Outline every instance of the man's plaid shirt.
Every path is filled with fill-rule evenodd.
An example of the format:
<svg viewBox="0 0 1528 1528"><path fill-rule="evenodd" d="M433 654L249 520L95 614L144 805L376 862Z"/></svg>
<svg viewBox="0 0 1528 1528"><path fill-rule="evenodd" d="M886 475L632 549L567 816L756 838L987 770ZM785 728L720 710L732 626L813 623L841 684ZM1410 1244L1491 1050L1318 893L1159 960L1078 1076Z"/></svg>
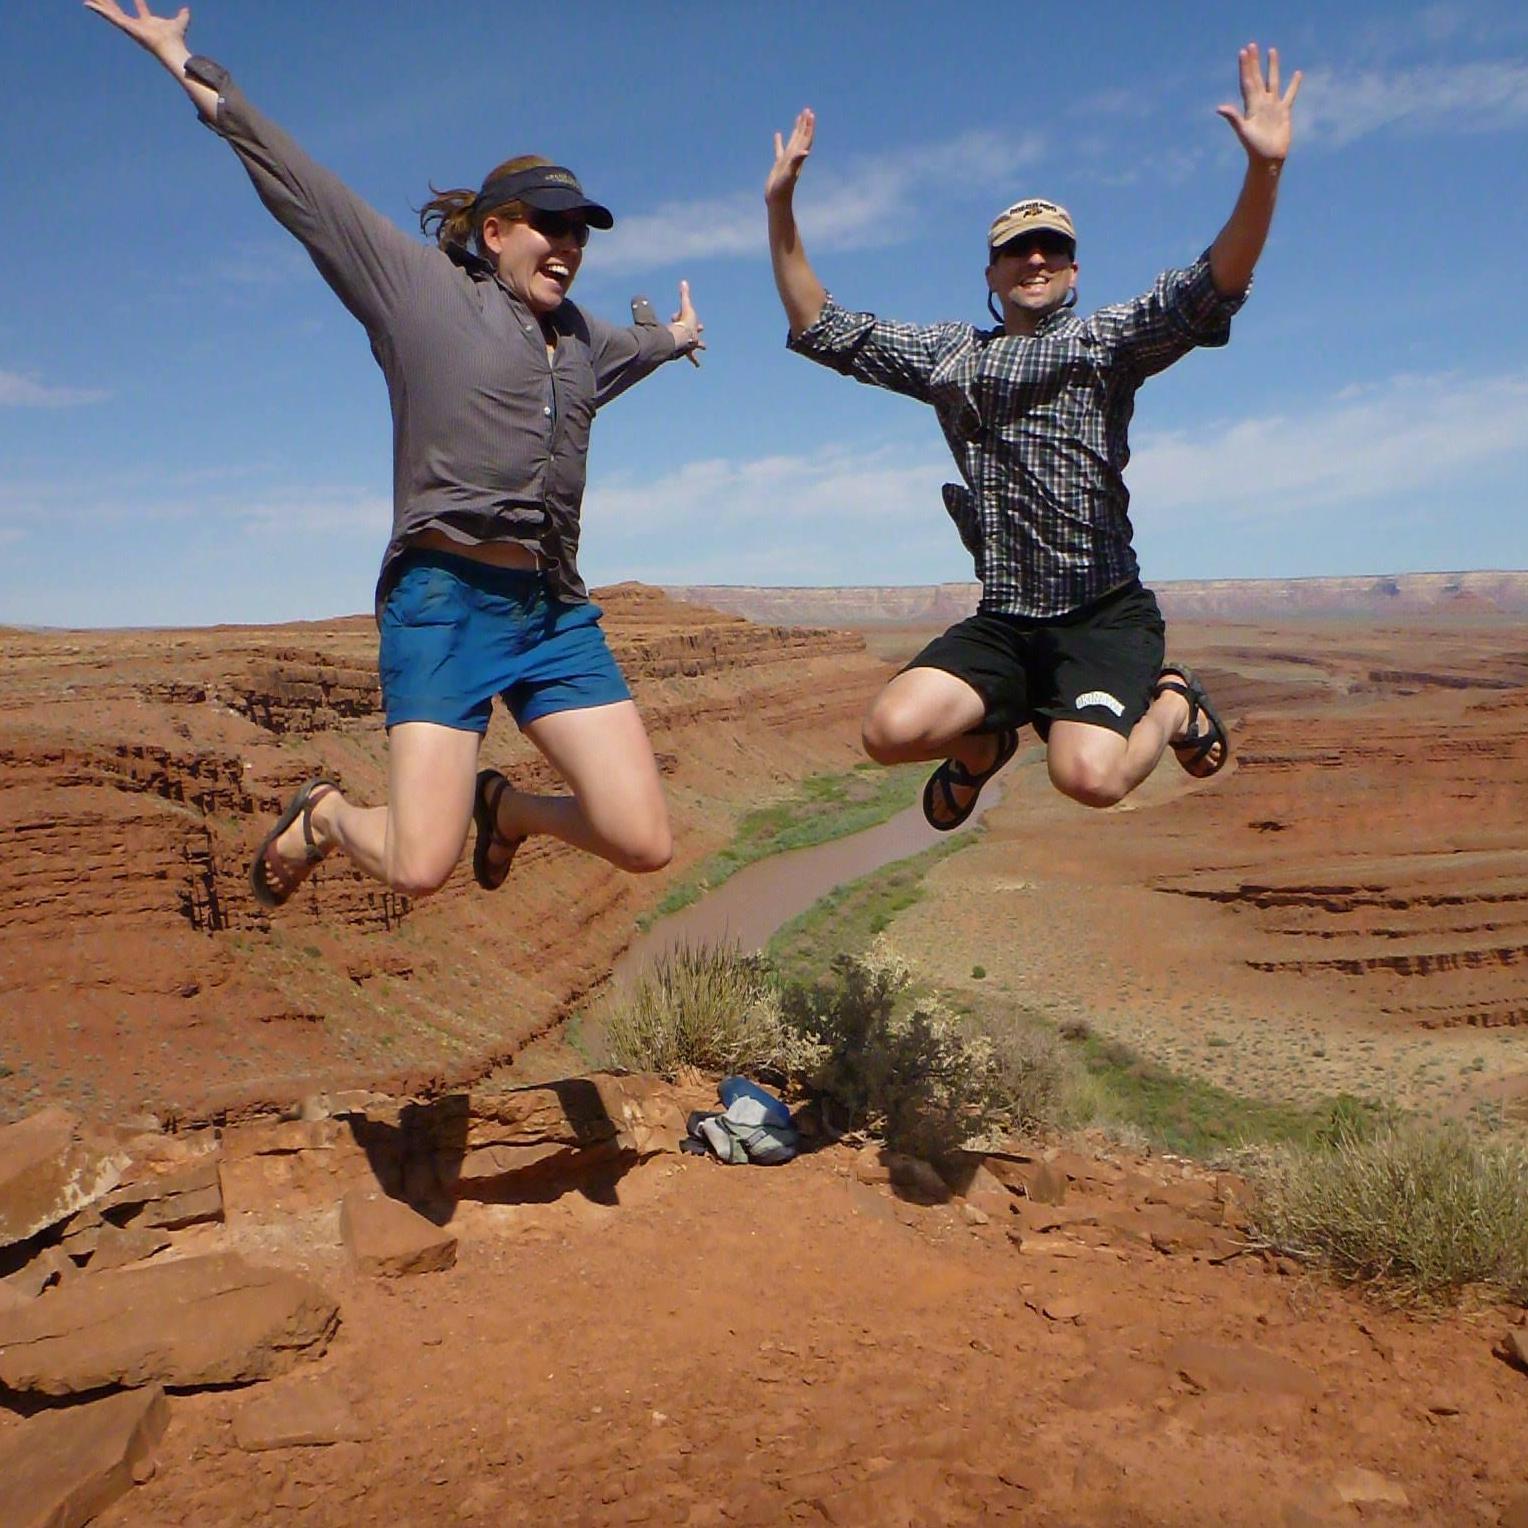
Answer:
<svg viewBox="0 0 1528 1528"><path fill-rule="evenodd" d="M1104 308L1082 320L1063 310L1045 318L1032 338L954 322L923 326L898 323L843 309L829 298L818 320L789 343L791 348L849 376L932 404L965 483L944 485L944 502L975 562L984 612L1048 619L1069 613L1138 577L1123 471L1130 457L1127 434L1138 386L1196 346L1223 346L1244 296L1222 297L1213 287L1207 254L1187 269L1165 272L1149 293L1131 302Z"/></svg>

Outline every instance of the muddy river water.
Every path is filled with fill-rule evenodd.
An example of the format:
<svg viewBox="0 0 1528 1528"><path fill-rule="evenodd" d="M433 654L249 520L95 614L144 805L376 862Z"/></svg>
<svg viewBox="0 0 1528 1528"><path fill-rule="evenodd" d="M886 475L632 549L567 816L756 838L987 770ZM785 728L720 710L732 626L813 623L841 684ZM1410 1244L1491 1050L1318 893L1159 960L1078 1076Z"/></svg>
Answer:
<svg viewBox="0 0 1528 1528"><path fill-rule="evenodd" d="M655 959L681 946L734 943L747 953L762 948L775 931L835 888L926 849L948 837L930 827L916 804L882 823L851 836L755 861L686 907L661 920L634 941L617 961L613 973L617 982L629 980ZM971 817L956 833L968 832L1001 798L1000 781L988 785Z"/></svg>

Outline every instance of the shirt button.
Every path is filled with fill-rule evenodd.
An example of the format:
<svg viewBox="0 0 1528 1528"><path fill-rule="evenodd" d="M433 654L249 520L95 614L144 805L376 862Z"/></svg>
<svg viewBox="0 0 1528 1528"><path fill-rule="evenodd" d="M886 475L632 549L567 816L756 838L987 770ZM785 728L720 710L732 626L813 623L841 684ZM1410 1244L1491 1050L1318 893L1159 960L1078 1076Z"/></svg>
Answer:
<svg viewBox="0 0 1528 1528"><path fill-rule="evenodd" d="M544 416L550 417L552 411L550 406L543 406L543 412Z"/></svg>

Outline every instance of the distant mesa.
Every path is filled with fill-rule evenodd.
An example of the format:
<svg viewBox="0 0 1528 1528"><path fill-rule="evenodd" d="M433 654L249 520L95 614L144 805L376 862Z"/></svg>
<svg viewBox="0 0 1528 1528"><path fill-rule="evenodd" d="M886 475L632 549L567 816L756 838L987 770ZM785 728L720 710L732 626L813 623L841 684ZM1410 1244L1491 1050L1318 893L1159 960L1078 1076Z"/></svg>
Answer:
<svg viewBox="0 0 1528 1528"><path fill-rule="evenodd" d="M1169 581L1152 584L1168 618L1204 620L1394 617L1447 613L1484 617L1528 615L1528 571L1481 571L1288 579ZM782 587L697 585L667 586L663 592L676 599L766 623L785 626L886 626L930 627L948 625L974 612L979 596L979 584L962 582L917 586Z"/></svg>

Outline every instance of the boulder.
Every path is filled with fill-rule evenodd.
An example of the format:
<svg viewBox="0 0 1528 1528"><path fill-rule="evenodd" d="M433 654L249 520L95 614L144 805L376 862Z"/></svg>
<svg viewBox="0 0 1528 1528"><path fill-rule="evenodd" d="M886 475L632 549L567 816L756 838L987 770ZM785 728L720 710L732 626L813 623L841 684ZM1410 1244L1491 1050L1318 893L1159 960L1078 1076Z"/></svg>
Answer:
<svg viewBox="0 0 1528 1528"><path fill-rule="evenodd" d="M218 1162L214 1155L204 1155L201 1159L165 1172L145 1175L114 1190L95 1206L104 1219L113 1224L151 1230L178 1230L197 1223L222 1221L224 1214Z"/></svg>
<svg viewBox="0 0 1528 1528"><path fill-rule="evenodd" d="M132 1488L136 1471L147 1461L169 1422L164 1391L156 1386L111 1396L74 1407L42 1412L6 1434L0 1446L0 1480L3 1484L5 1528L80 1528Z"/></svg>
<svg viewBox="0 0 1528 1528"><path fill-rule="evenodd" d="M1345 1470L1333 1479L1332 1485L1339 1499L1345 1504L1358 1506L1379 1504L1409 1507L1409 1497L1402 1486L1370 1469L1356 1467Z"/></svg>
<svg viewBox="0 0 1528 1528"><path fill-rule="evenodd" d="M134 1224L123 1229L107 1223L102 1229L88 1266L92 1274L122 1267L146 1260L171 1245L171 1239L167 1232Z"/></svg>
<svg viewBox="0 0 1528 1528"><path fill-rule="evenodd" d="M77 1271L74 1263L60 1248L51 1246L45 1248L16 1271L0 1280L0 1285L23 1295L28 1299L36 1297L45 1289Z"/></svg>
<svg viewBox="0 0 1528 1528"><path fill-rule="evenodd" d="M234 1254L223 1253L147 1264L79 1277L18 1310L0 1314L0 1385L22 1393L68 1395L115 1386L195 1387L265 1380L323 1352L340 1322L337 1304L312 1282L281 1270L253 1265Z"/></svg>
<svg viewBox="0 0 1528 1528"><path fill-rule="evenodd" d="M1020 1195L1033 1202L1057 1206L1065 1201L1067 1186L1067 1176L1063 1168L1050 1162L1025 1158L989 1156L986 1162L987 1171L1011 1193Z"/></svg>
<svg viewBox="0 0 1528 1528"><path fill-rule="evenodd" d="M1507 1330L1498 1347L1499 1354L1511 1365L1528 1373L1528 1328L1516 1326Z"/></svg>
<svg viewBox="0 0 1528 1528"><path fill-rule="evenodd" d="M92 1203L118 1183L127 1158L109 1142L88 1132L73 1115L52 1106L11 1125L0 1127L0 1247L23 1241Z"/></svg>
<svg viewBox="0 0 1528 1528"><path fill-rule="evenodd" d="M685 1111L674 1088L653 1077L599 1075L516 1089L491 1090L406 1111L401 1126L407 1134L426 1133L434 1152L437 1180L450 1197L505 1201L550 1198L588 1179L663 1153L676 1152L685 1134Z"/></svg>
<svg viewBox="0 0 1528 1528"><path fill-rule="evenodd" d="M387 1277L395 1277L448 1269L456 1262L457 1238L402 1202L387 1197L379 1191L357 1188L346 1194L341 1204L340 1227L342 1240L359 1272Z"/></svg>
<svg viewBox="0 0 1528 1528"><path fill-rule="evenodd" d="M395 1132L387 1132L391 1147L387 1164L375 1163L360 1137L365 1127L346 1118L328 1117L315 1120L259 1121L230 1125L224 1132L218 1170L222 1201L229 1216L285 1215L330 1207L356 1184L376 1184L380 1170L395 1169L399 1145Z"/></svg>

